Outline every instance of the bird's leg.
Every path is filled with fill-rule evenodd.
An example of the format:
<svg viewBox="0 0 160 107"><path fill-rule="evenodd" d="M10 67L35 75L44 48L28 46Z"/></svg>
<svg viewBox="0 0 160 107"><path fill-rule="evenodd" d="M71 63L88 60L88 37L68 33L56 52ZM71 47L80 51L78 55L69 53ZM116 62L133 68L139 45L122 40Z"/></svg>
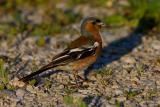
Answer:
<svg viewBox="0 0 160 107"><path fill-rule="evenodd" d="M79 79L84 79L78 75L78 71L76 69L73 73L75 80L77 88L82 85L82 82L79 81Z"/></svg>
<svg viewBox="0 0 160 107"><path fill-rule="evenodd" d="M77 78L83 81L85 81L85 79L81 77L81 76L77 74L77 76L76 74Z"/></svg>
<svg viewBox="0 0 160 107"><path fill-rule="evenodd" d="M76 83L76 86L79 87L78 78L77 79L78 72L77 71L73 71L73 75Z"/></svg>
<svg viewBox="0 0 160 107"><path fill-rule="evenodd" d="M86 78L84 78L77 74L79 73L77 71L73 72L75 73L74 76L78 79L82 81L86 81Z"/></svg>
<svg viewBox="0 0 160 107"><path fill-rule="evenodd" d="M92 65L88 67L84 72L84 80L85 82L89 82L94 83L95 81L96 80L92 80L88 78L89 73L90 73L93 68L92 69L93 66Z"/></svg>
<svg viewBox="0 0 160 107"><path fill-rule="evenodd" d="M82 83L86 80L85 79L78 75L78 71L77 70L73 70L73 74L75 81L75 83L69 83L72 88L78 88L76 89L83 88L87 88L88 86L89 85L85 85ZM80 82L80 80L81 80L81 81Z"/></svg>

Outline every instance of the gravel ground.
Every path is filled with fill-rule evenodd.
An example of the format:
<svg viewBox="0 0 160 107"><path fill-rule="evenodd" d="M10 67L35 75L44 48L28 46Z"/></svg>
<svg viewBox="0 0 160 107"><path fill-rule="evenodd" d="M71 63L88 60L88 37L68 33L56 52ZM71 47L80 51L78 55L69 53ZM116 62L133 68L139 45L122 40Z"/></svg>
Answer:
<svg viewBox="0 0 160 107"><path fill-rule="evenodd" d="M92 82L84 82L81 87L78 88L71 85L76 82L74 81L72 71L62 71L64 69L69 69L69 66L58 68L62 70L50 70L45 74L42 75L43 78L39 79L37 84L35 86L31 84L26 85L23 87L17 87L11 90L7 89L0 91L0 107L46 107L54 106L57 107L107 107L159 107L160 105L160 43L159 36L160 38L160 33L151 32L149 33L137 33L128 27L123 27L112 29L104 29L101 33L103 38L104 46L102 54L98 61L92 66L90 70L82 71L78 73L83 76L83 74L89 78ZM51 61L52 57L63 50L71 40L73 40L79 36L78 34L63 33L57 34L53 36L47 36L44 38L45 40L43 45L41 45L37 42L42 38L34 36L31 36L25 32L20 34L11 40L4 38L0 38L0 57L4 57L3 58L5 62L5 67L9 67L9 79L17 78L22 77L36 70ZM82 16L86 16L91 15L100 17L105 15L112 14L112 12L106 12L106 10L102 8L98 8L92 9L88 6L81 5L76 7L75 12L80 12ZM39 15L44 11L38 11L37 14L30 15L30 19L34 23L39 23L44 20ZM68 26L68 30L74 30L79 29L79 23ZM2 21L3 22L10 19L5 16ZM61 8L62 4L56 8ZM100 9L102 13L99 12ZM25 11L24 14L25 17Z"/></svg>
<svg viewBox="0 0 160 107"><path fill-rule="evenodd" d="M84 82L81 88L72 87L70 84L74 81L72 72L57 72L53 70L48 71L53 75L48 76L44 79L41 79L37 86L27 85L22 88L17 88L11 91L6 89L7 90L0 91L0 106L19 106L17 107L26 106L61 106L84 106L88 105L89 106L114 107L115 105L119 107L127 106L136 107L134 106L142 107L140 106L156 107L160 105L160 64L159 60L160 50L160 42L156 36L160 34L130 34L131 30L126 27L121 27L123 28L113 29L108 31L106 30L102 32L104 43L104 47L103 52L101 57L98 61L93 67L90 73L89 71L88 78L95 82ZM10 69L10 78L23 76L30 73L34 69L44 65L48 63L55 54L63 50L67 43L72 39L69 38L75 38L79 35L72 36L68 34L64 35L59 34L58 36L52 37L48 37L50 42L41 47L37 46L36 42L38 38L34 37L28 37L17 46L8 47L4 41L1 46L0 50L1 54L8 56L14 59L18 54L17 62ZM84 74L81 70L80 74ZM57 45L59 44L63 46Z"/></svg>

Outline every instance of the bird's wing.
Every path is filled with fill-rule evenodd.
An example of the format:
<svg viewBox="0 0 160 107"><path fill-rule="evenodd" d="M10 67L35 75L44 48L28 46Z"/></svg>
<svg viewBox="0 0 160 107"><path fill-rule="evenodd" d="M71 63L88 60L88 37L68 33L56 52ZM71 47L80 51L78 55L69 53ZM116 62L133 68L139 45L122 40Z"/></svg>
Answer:
<svg viewBox="0 0 160 107"><path fill-rule="evenodd" d="M62 52L56 55L52 58L52 61L55 60L55 59L60 57L68 53L70 49L72 49L86 45L88 43L88 39L86 37L82 36L80 36L80 37L73 41L69 44L67 49L66 49Z"/></svg>
<svg viewBox="0 0 160 107"><path fill-rule="evenodd" d="M69 49L69 47L67 51L67 48L64 53L59 54L57 58L54 58L54 60L45 66L44 66L40 69L38 71L34 72L27 76L22 78L23 79L19 79L25 82L30 80L34 78L37 75L49 69L53 68L57 66L60 66L65 65L71 62L76 61L78 60L92 55L95 54L95 51L98 46L98 44L96 41L93 46L87 47L85 47L86 45L81 46L81 47Z"/></svg>

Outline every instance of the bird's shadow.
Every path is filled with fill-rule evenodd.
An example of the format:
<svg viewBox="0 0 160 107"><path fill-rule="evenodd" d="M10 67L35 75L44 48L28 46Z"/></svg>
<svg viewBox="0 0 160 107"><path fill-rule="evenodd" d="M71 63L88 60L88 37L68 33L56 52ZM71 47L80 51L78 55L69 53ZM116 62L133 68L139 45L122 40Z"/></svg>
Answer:
<svg viewBox="0 0 160 107"><path fill-rule="evenodd" d="M114 41L112 42L108 45L104 47L102 51L102 55L97 59L96 63L95 63L89 67L84 72L84 77L88 78L87 77L91 70L93 70L102 68L106 65L112 63L114 61L118 60L125 55L131 52L131 51L142 43L142 37L147 35L152 29L153 28L156 26L156 22L154 18L146 18L145 16L140 19L138 26L135 30L125 37ZM87 105L91 105L94 98L94 97L89 95L89 96L84 97L83 100ZM100 102L100 98L99 96L96 100L96 103L93 104L100 104L101 107L102 103L97 103ZM122 101L121 103L122 107L124 106Z"/></svg>
<svg viewBox="0 0 160 107"><path fill-rule="evenodd" d="M148 34L150 30L152 30L153 27L156 26L156 22L154 18L146 18L145 16L141 18L137 27L137 28L127 36L123 38L121 38L112 42L108 45L104 47L102 51L102 55L97 59L96 63L95 63L89 67L84 71L84 77L88 78L87 77L91 70L93 70L102 68L106 65L112 63L114 61L118 60L125 55L131 52L135 47L139 46L142 42L142 37Z"/></svg>

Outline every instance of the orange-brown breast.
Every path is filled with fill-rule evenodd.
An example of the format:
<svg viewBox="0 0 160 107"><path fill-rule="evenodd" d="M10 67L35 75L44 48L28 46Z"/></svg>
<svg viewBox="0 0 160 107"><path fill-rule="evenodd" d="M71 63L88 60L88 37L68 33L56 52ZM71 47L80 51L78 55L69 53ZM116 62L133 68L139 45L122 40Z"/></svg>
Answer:
<svg viewBox="0 0 160 107"><path fill-rule="evenodd" d="M81 70L89 66L95 62L101 53L102 47L102 41L101 37L99 33L99 29L96 28L92 23L88 23L85 27L85 28L87 31L92 33L94 41L98 42L99 44L99 45L96 50L94 55L90 56L80 60L74 62L72 65L73 70L76 71Z"/></svg>
<svg viewBox="0 0 160 107"><path fill-rule="evenodd" d="M87 31L92 33L93 39L101 44L102 43L102 39L99 33L99 29L94 25L91 23L87 23L85 27L85 28Z"/></svg>

